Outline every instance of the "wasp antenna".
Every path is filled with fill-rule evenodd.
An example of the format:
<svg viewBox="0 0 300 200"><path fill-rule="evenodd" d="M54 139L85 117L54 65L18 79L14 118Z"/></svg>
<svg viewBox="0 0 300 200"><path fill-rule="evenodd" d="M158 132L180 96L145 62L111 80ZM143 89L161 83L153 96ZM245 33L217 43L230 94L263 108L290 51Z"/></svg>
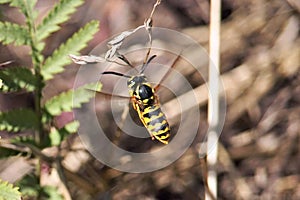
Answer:
<svg viewBox="0 0 300 200"><path fill-rule="evenodd" d="M154 55L150 57L146 64L147 65L156 57L158 56L156 55Z"/></svg>
<svg viewBox="0 0 300 200"><path fill-rule="evenodd" d="M125 62L127 65L133 68L135 68L124 55L120 54L119 56L118 54L118 58Z"/></svg>
<svg viewBox="0 0 300 200"><path fill-rule="evenodd" d="M119 60L120 59L125 62L125 63L136 71L139 72L137 70L129 61L124 55L120 54L118 56Z"/></svg>
<svg viewBox="0 0 300 200"><path fill-rule="evenodd" d="M130 78L131 78L131 76L124 74L112 71L106 71L100 74L110 74L123 77Z"/></svg>
<svg viewBox="0 0 300 200"><path fill-rule="evenodd" d="M154 55L150 57L147 62L143 65L141 70L140 73L141 75L143 73L148 65L157 55Z"/></svg>

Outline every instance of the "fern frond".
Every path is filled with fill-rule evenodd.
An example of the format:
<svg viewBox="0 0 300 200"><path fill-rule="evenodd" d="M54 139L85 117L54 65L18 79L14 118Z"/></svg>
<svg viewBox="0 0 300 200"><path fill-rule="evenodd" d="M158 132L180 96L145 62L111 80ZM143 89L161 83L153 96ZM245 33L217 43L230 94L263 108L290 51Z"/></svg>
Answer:
<svg viewBox="0 0 300 200"><path fill-rule="evenodd" d="M59 192L58 188L53 186L44 186L40 189L43 191L39 192L43 195L41 195L41 199L56 200L62 200L64 199L60 193Z"/></svg>
<svg viewBox="0 0 300 200"><path fill-rule="evenodd" d="M20 89L24 89L30 92L34 90L36 85L36 78L28 68L20 67L13 67L11 68L7 68L0 70L0 79L2 82L2 86L0 86L0 91L9 92L15 91L19 91Z"/></svg>
<svg viewBox="0 0 300 200"><path fill-rule="evenodd" d="M0 179L0 200L20 200L21 198L21 193L19 192L19 188L17 187L15 187L11 184L7 182L5 182Z"/></svg>
<svg viewBox="0 0 300 200"><path fill-rule="evenodd" d="M22 194L22 197L25 199L38 199L39 192L41 187L39 184L39 179L36 174L35 174L32 172L26 175L15 184L19 187Z"/></svg>
<svg viewBox="0 0 300 200"><path fill-rule="evenodd" d="M51 129L51 131L49 135L51 143L51 146L56 146L60 144L67 136L73 133L77 132L77 131L79 127L79 122L77 121L73 121L67 124L62 128L58 130L55 128Z"/></svg>
<svg viewBox="0 0 300 200"><path fill-rule="evenodd" d="M59 73L63 71L63 66L64 66L71 63L71 61L68 56L70 54L75 54L77 53L86 46L88 41L92 39L92 37L98 30L99 25L98 21L92 21L87 24L70 38L71 39L68 39L66 43L61 45L58 49L54 51L53 55L46 60L44 66L42 66L41 73L45 80L48 80L52 78L54 74L55 74Z"/></svg>
<svg viewBox="0 0 300 200"><path fill-rule="evenodd" d="M38 120L36 115L32 110L23 108L22 109L14 110L6 112L0 112L0 131L7 130L5 131L16 132L29 129L36 130L38 126Z"/></svg>
<svg viewBox="0 0 300 200"><path fill-rule="evenodd" d="M41 40L47 37L52 33L58 30L59 30L59 24L60 24L68 20L71 14L75 12L76 7L80 6L84 1L82 0L61 0L60 2L55 5L55 6L48 14L43 20L41 24L37 27L37 34L38 40Z"/></svg>
<svg viewBox="0 0 300 200"><path fill-rule="evenodd" d="M37 0L10 0L10 5L16 7L20 9L22 13L26 16L27 20L29 19L33 20L37 16L37 12L34 11L34 8L36 4Z"/></svg>
<svg viewBox="0 0 300 200"><path fill-rule="evenodd" d="M45 108L48 112L50 114L53 116L57 116L61 114L63 112L68 112L72 111L73 108L78 108L84 103L88 102L90 98L94 96L94 93L89 90L91 88L101 87L101 83L92 83L85 85L74 90L70 90L53 97L45 103Z"/></svg>
<svg viewBox="0 0 300 200"><path fill-rule="evenodd" d="M79 127L79 122L77 121L73 121L69 123L64 126L64 130L68 133L73 133L77 132L77 131Z"/></svg>
<svg viewBox="0 0 300 200"><path fill-rule="evenodd" d="M0 0L0 4L9 3L13 0Z"/></svg>
<svg viewBox="0 0 300 200"><path fill-rule="evenodd" d="M16 45L29 45L30 41L28 29L27 29L24 27L17 24L12 23L8 22L0 22L0 41L4 44L8 44L13 43Z"/></svg>

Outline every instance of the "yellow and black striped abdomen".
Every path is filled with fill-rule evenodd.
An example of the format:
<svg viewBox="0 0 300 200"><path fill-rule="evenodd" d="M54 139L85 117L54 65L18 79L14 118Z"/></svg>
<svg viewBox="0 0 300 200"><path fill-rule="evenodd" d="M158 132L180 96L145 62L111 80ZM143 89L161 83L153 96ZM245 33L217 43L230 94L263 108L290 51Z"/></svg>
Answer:
<svg viewBox="0 0 300 200"><path fill-rule="evenodd" d="M141 121L153 139L155 139L167 145L170 137L170 128L165 115L162 111L159 104L158 98L155 93L154 89L143 74L131 77L128 81L127 84L133 107L137 112Z"/></svg>
<svg viewBox="0 0 300 200"><path fill-rule="evenodd" d="M153 105L150 105L143 109L140 114L140 117L151 136L155 138L161 142L168 145L168 141L170 137L170 128L165 115L162 111L158 103Z"/></svg>

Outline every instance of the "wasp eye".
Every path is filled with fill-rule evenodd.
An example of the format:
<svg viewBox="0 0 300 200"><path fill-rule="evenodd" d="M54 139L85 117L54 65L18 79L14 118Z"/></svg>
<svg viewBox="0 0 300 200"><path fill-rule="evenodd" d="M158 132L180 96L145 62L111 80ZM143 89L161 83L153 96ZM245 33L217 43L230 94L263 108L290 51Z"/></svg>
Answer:
<svg viewBox="0 0 300 200"><path fill-rule="evenodd" d="M128 83L128 85L134 85L135 82L133 80L129 80Z"/></svg>

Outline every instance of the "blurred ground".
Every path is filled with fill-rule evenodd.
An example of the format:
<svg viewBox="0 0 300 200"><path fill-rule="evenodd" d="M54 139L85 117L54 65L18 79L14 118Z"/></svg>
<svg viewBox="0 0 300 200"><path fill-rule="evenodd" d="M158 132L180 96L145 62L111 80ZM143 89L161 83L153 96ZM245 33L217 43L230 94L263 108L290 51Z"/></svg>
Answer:
<svg viewBox="0 0 300 200"><path fill-rule="evenodd" d="M224 0L222 12L221 70L227 98L227 114L224 128L220 140L220 157L217 169L219 199L289 199L293 200L300 199L300 39L299 35L300 5L298 0L270 0L250 1ZM66 173L74 199L204 199L203 168L197 153L201 139L197 138L187 152L177 161L164 169L155 172L142 174L129 174L116 171L101 164L86 152L75 135L65 144L64 149ZM51 36L47 41L48 47L45 54L49 55L60 43L64 41L76 30L92 19L100 20L100 30L87 48L81 53L86 54L100 42L122 31L134 28L142 24L152 8L154 1L150 0L137 1L133 0L96 1L88 0L69 21L63 25L63 29ZM154 26L164 27L177 30L191 36L207 49L208 42L209 3L205 0L163 0L154 15ZM49 82L44 92L46 98L72 87L78 66L72 64L65 72ZM30 65L26 47L7 47L0 45L1 62L13 59L17 64ZM0 94L0 110L6 110L16 107L33 105L30 95L4 95ZM1 8L3 20L22 21L14 10ZM189 70L185 75L193 84L195 88L199 86L198 75ZM44 14L53 4L52 0L39 1L38 7ZM205 112L200 122L203 129L198 131L200 136L206 131ZM136 144L128 140L126 145L133 148ZM200 109L206 112L205 100Z"/></svg>

